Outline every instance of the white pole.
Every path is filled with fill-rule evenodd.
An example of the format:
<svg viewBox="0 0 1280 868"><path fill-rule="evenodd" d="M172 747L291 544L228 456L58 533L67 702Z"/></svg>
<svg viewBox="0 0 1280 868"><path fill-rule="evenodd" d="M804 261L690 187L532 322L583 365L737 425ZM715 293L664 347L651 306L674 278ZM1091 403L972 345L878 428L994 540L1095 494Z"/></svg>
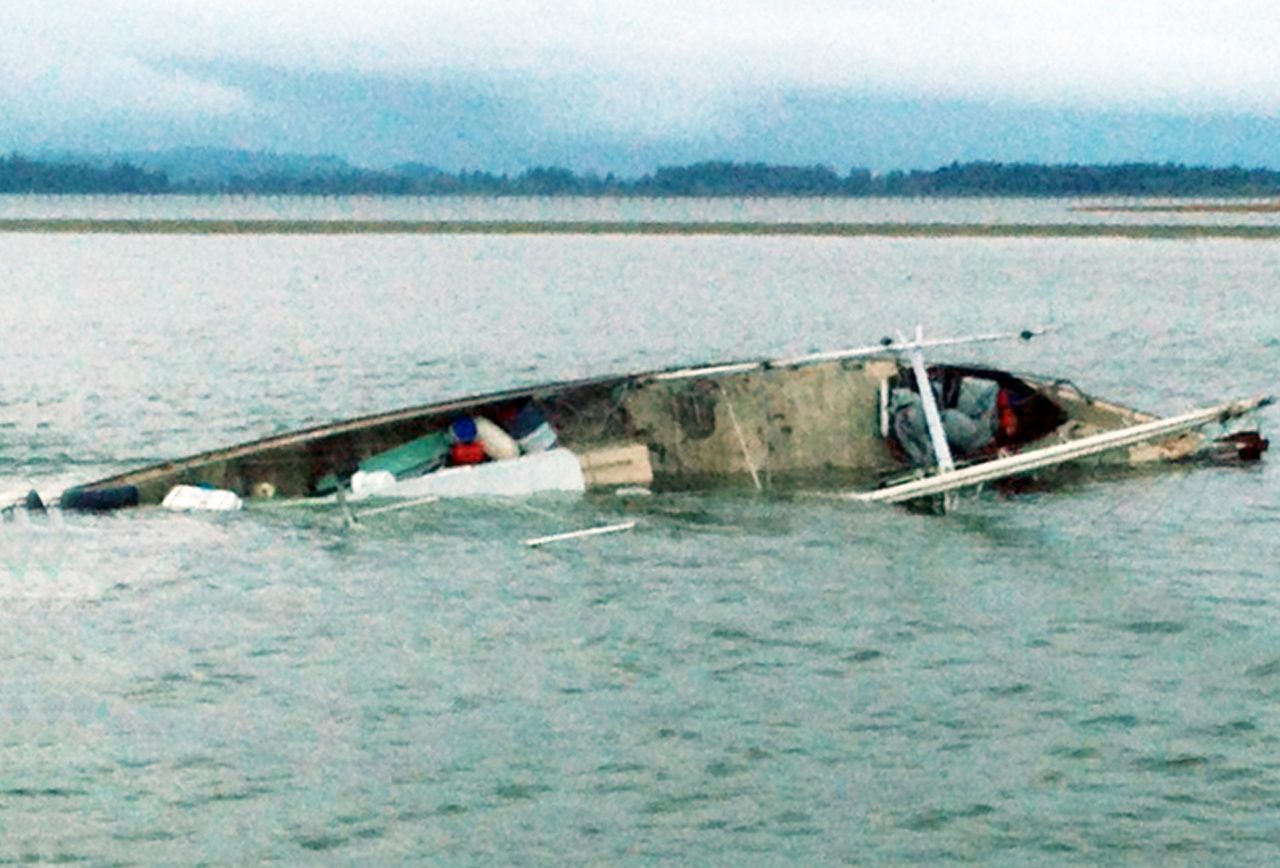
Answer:
<svg viewBox="0 0 1280 868"><path fill-rule="evenodd" d="M1050 327L1038 327L1015 332L988 333L975 335L908 341L900 335L898 340L874 345L838 350L821 352L772 360L767 363L772 366L787 367L866 356L873 356L891 352L899 352L917 348L921 349L1016 339L1026 340L1046 334L1054 329Z"/></svg>
<svg viewBox="0 0 1280 868"><path fill-rule="evenodd" d="M923 326L917 325L914 343L910 344L903 340L909 347L907 351L911 363L924 410L931 442L933 446L939 474L947 474L954 470L954 462L942 423L939 410L932 387L929 381L921 347L924 343ZM942 507L944 512L951 512L955 506L955 495L949 492L944 495Z"/></svg>
<svg viewBox="0 0 1280 868"><path fill-rule="evenodd" d="M954 470L954 461L946 438L937 404L929 379L922 352L920 347L923 343L923 328L917 325L916 340L907 353L913 369L938 467L941 473L948 473Z"/></svg>
<svg viewBox="0 0 1280 868"><path fill-rule="evenodd" d="M794 367L823 362L864 357L873 357L895 352L903 352L914 347L929 348L1017 339L1026 340L1054 331L1052 327L1038 327L1015 332L992 333L931 339L927 341L889 341L879 344L766 360L738 362L691 367L653 374L652 380L673 380L738 373L771 367Z"/></svg>
<svg viewBox="0 0 1280 868"><path fill-rule="evenodd" d="M883 439L888 439L890 432L890 419L889 414L890 392L887 379L881 379L879 386L879 412L880 434Z"/></svg>

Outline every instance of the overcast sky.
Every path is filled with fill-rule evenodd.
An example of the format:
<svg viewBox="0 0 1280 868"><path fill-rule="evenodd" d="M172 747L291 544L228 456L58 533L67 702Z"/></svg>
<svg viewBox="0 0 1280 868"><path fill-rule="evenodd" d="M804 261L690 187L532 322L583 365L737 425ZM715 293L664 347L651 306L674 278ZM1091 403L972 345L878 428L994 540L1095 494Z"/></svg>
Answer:
<svg viewBox="0 0 1280 868"><path fill-rule="evenodd" d="M776 0L619 2L582 0L364 0L348 3L307 0L33 0L5 9L0 45L0 151L153 149L190 144L338 155L369 166L411 159L447 168L514 170L538 163L629 173L705 157L892 169L975 159L1101 162L1148 160L1280 166L1280 10L1264 0L1020 0Z"/></svg>

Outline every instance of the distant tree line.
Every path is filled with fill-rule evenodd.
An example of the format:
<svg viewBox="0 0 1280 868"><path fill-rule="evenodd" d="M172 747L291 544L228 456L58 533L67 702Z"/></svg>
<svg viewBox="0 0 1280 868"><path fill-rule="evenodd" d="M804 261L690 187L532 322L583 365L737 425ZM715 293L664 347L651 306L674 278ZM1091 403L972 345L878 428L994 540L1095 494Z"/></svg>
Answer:
<svg viewBox="0 0 1280 868"><path fill-rule="evenodd" d="M77 194L152 194L170 192L169 179L162 173L149 172L125 163L118 163L105 168L76 163L46 163L29 160L16 155L0 160L0 193Z"/></svg>
<svg viewBox="0 0 1280 868"><path fill-rule="evenodd" d="M474 171L451 173L418 164L404 164L385 171L351 168L265 173L246 177L233 174L217 180L171 181L166 174L123 163L100 167L79 163L38 162L15 155L0 159L0 193L103 194L385 195L598 196L679 196L936 197L985 196L1056 197L1117 196L1207 197L1280 195L1280 171L1267 169L1217 168L1171 164L1055 165L985 162L954 163L934 170L893 171L881 175L856 167L843 176L828 166L793 166L715 161L661 168L639 178L625 179L614 176L580 175L561 167L534 167L516 175Z"/></svg>

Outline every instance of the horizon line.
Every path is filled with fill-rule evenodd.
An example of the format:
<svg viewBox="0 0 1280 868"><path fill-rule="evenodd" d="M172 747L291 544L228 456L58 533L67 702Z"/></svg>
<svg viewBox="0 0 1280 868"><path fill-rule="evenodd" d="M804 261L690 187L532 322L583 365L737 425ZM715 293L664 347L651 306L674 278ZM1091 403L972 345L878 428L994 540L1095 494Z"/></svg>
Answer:
<svg viewBox="0 0 1280 868"><path fill-rule="evenodd" d="M47 147L28 149L11 148L0 153L0 160L25 160L46 165L82 165L84 160L116 160L118 164L138 166L128 161L200 152L242 157L339 163L358 172L391 173L410 168L457 176L478 174L504 178L542 171L566 171L583 180L604 180L611 177L619 181L640 180L664 169L683 169L714 166L781 169L824 170L840 175L841 170L829 161L773 161L757 158L710 157L656 164L644 174L634 174L617 171L582 170L554 161L530 162L520 169L470 168L445 169L422 158L410 158L388 163L363 162L336 153L245 148L230 146L177 145L158 149L82 150ZM1267 164L1189 162L1160 158L1095 161L1018 159L1005 160L989 157L958 159L927 165L905 166L877 170L851 161L846 175L865 173L876 180L895 174L931 173L947 169L979 166L1060 169L1162 168L1197 171L1280 172L1280 168Z"/></svg>

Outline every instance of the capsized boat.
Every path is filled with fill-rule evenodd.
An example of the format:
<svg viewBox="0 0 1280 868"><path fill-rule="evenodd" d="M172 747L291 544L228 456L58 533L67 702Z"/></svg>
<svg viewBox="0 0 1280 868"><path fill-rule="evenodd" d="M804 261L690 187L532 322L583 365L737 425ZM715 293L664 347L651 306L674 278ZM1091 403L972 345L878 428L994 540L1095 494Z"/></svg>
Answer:
<svg viewBox="0 0 1280 868"><path fill-rule="evenodd" d="M786 358L746 360L573 380L453 399L291 432L122 473L68 490L59 499L65 509L102 510L175 500L199 509L199 491L216 492L222 503L283 498L430 498L647 487L663 490L742 485L781 490L813 488L848 491L853 498L894 502L932 496L962 487L1079 462L1128 466L1209 458L1258 459L1268 444L1255 430L1215 437L1202 429L1240 417L1269 402L1265 397L1234 401L1166 420L1091 396L1065 381L972 365L924 364L924 349L1013 338L1028 340L1043 332L1033 331L926 340L920 335L863 347Z"/></svg>

